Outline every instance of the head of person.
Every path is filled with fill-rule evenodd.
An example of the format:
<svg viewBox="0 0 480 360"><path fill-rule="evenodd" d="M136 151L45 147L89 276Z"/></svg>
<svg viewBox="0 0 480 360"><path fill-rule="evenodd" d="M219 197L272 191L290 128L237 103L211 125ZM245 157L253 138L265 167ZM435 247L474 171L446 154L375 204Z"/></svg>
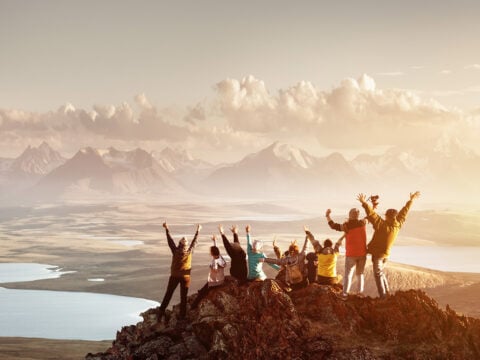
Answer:
<svg viewBox="0 0 480 360"><path fill-rule="evenodd" d="M360 215L360 211L356 208L351 208L349 212L349 220L358 220Z"/></svg>
<svg viewBox="0 0 480 360"><path fill-rule="evenodd" d="M398 213L399 212L395 209L388 209L385 214L385 220L390 221L391 221L395 220Z"/></svg>
<svg viewBox="0 0 480 360"><path fill-rule="evenodd" d="M212 257L216 257L216 258L220 256L220 251L218 247L216 246L211 246L210 249L210 253Z"/></svg>
<svg viewBox="0 0 480 360"><path fill-rule="evenodd" d="M323 247L332 247L333 244L331 240L330 239L326 239L324 242Z"/></svg>
<svg viewBox="0 0 480 360"><path fill-rule="evenodd" d="M254 240L252 243L252 248L254 252L261 252L263 245L262 241L258 240Z"/></svg>
<svg viewBox="0 0 480 360"><path fill-rule="evenodd" d="M293 241L290 245L288 251L289 255L292 256L297 255L299 253L299 249L297 244L296 241Z"/></svg>
<svg viewBox="0 0 480 360"><path fill-rule="evenodd" d="M179 246L182 247L187 247L188 245L188 241L187 237L182 237L179 242Z"/></svg>

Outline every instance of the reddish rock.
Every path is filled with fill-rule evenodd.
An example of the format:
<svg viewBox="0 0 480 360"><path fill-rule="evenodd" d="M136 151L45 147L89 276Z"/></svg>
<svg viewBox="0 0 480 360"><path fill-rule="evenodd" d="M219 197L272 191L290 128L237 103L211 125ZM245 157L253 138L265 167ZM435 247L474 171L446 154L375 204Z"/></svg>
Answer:
<svg viewBox="0 0 480 360"><path fill-rule="evenodd" d="M420 291L398 292L386 299L350 296L346 301L340 300L341 286L324 286L313 284L303 289L285 293L273 279L239 286L233 280L216 289L212 289L196 310L189 311L187 319L182 321L177 320L179 309L178 305L166 313L167 317L163 323L158 321L158 309L151 309L142 314L144 321L136 325L122 328L109 350L100 354L88 354L85 358L90 360L163 359L393 359L480 359L480 320L457 315L452 309L439 309L436 302Z"/></svg>

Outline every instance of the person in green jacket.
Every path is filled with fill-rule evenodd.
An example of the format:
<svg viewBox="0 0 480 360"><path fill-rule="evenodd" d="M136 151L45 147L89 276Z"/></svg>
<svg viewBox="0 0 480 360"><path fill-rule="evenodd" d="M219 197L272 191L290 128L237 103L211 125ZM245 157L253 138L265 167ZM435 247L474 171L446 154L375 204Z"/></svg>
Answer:
<svg viewBox="0 0 480 360"><path fill-rule="evenodd" d="M418 191L414 193L410 193L410 199L400 211L393 209L388 209L385 214L385 219L382 219L368 203L364 194L358 194L357 199L362 205L366 213L368 221L372 224L374 231L372 239L367 246L367 253L372 254L373 271L376 284L379 295L382 299L389 294L389 285L384 271L385 265L389 257L391 248L405 220L413 201L421 195Z"/></svg>

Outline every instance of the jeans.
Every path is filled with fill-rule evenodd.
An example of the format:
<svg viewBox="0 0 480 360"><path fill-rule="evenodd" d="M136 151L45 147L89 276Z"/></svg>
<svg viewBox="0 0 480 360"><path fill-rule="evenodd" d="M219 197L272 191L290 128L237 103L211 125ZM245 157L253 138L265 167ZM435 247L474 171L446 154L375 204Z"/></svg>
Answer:
<svg viewBox="0 0 480 360"><path fill-rule="evenodd" d="M383 298L387 296L389 292L389 287L388 282L386 276L384 272L384 268L388 258L384 258L376 257L372 256L373 270L375 280L378 292L380 297Z"/></svg>
<svg viewBox="0 0 480 360"><path fill-rule="evenodd" d="M186 315L187 295L190 283L190 275L185 275L180 277L176 277L170 276L166 292L160 306L160 312L162 315L165 311L178 284L180 284L180 294L181 298L180 307L180 318L184 319Z"/></svg>
<svg viewBox="0 0 480 360"><path fill-rule="evenodd" d="M346 295L349 293L352 285L354 272L355 271L357 277L358 287L358 292L363 294L364 290L364 272L366 261L366 256L347 256L345 259L345 275L343 287L343 291Z"/></svg>

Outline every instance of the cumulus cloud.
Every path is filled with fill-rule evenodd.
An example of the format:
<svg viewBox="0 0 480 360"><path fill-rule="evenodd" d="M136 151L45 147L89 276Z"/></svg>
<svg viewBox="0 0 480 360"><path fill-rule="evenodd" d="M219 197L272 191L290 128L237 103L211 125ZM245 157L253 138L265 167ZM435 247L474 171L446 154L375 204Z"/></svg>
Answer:
<svg viewBox="0 0 480 360"><path fill-rule="evenodd" d="M271 95L262 81L250 76L240 81L231 79L225 80L217 85L218 101L223 115L233 129L251 132L274 134L280 132L316 137L321 144L332 147L358 147L368 145L390 145L408 141L418 141L427 136L435 136L448 123L455 121L458 115L434 100L422 98L414 92L400 89L378 89L373 78L363 74L359 79L346 79L329 91L320 90L311 83L303 81L285 90L280 90L276 95Z"/></svg>
<svg viewBox="0 0 480 360"><path fill-rule="evenodd" d="M47 136L57 133L64 135L71 133L79 135L99 135L106 139L121 140L164 140L180 141L185 139L189 134L189 130L183 126L176 125L166 120L168 113L164 114L156 108L152 106L143 93L135 98L138 110L132 108L130 104L125 102L117 106L111 105L94 105L92 110L76 109L72 104L67 104L61 107L56 111L52 111L45 113L39 113L0 109L0 134L4 135L9 132L24 136Z"/></svg>
<svg viewBox="0 0 480 360"><path fill-rule="evenodd" d="M366 74L357 79L347 78L331 89L320 89L311 82L303 81L272 93L263 81L250 75L242 79L225 79L215 85L216 94L213 98L182 109L160 109L150 103L145 94L136 95L133 106L126 102L119 105L95 105L90 109L77 109L71 104L67 104L54 111L39 113L0 109L0 150L32 144L44 140L73 152L83 146L116 146L121 148L139 146L152 150L174 143L180 143L191 150L224 156L229 152L237 154L246 154L277 140L294 142L298 145L317 143L323 148L357 149L418 143L437 138L446 132L456 133L461 138L478 137L478 113L466 113L444 107L438 102L421 95L417 92L401 89L383 89L378 87L374 79Z"/></svg>
<svg viewBox="0 0 480 360"><path fill-rule="evenodd" d="M264 82L250 75L244 78L240 81L235 79L226 79L216 84L216 89L219 96L218 101L218 105L222 115L226 118L229 123L234 129L257 132L268 132L276 119L271 117L277 107L276 101L269 93Z"/></svg>

